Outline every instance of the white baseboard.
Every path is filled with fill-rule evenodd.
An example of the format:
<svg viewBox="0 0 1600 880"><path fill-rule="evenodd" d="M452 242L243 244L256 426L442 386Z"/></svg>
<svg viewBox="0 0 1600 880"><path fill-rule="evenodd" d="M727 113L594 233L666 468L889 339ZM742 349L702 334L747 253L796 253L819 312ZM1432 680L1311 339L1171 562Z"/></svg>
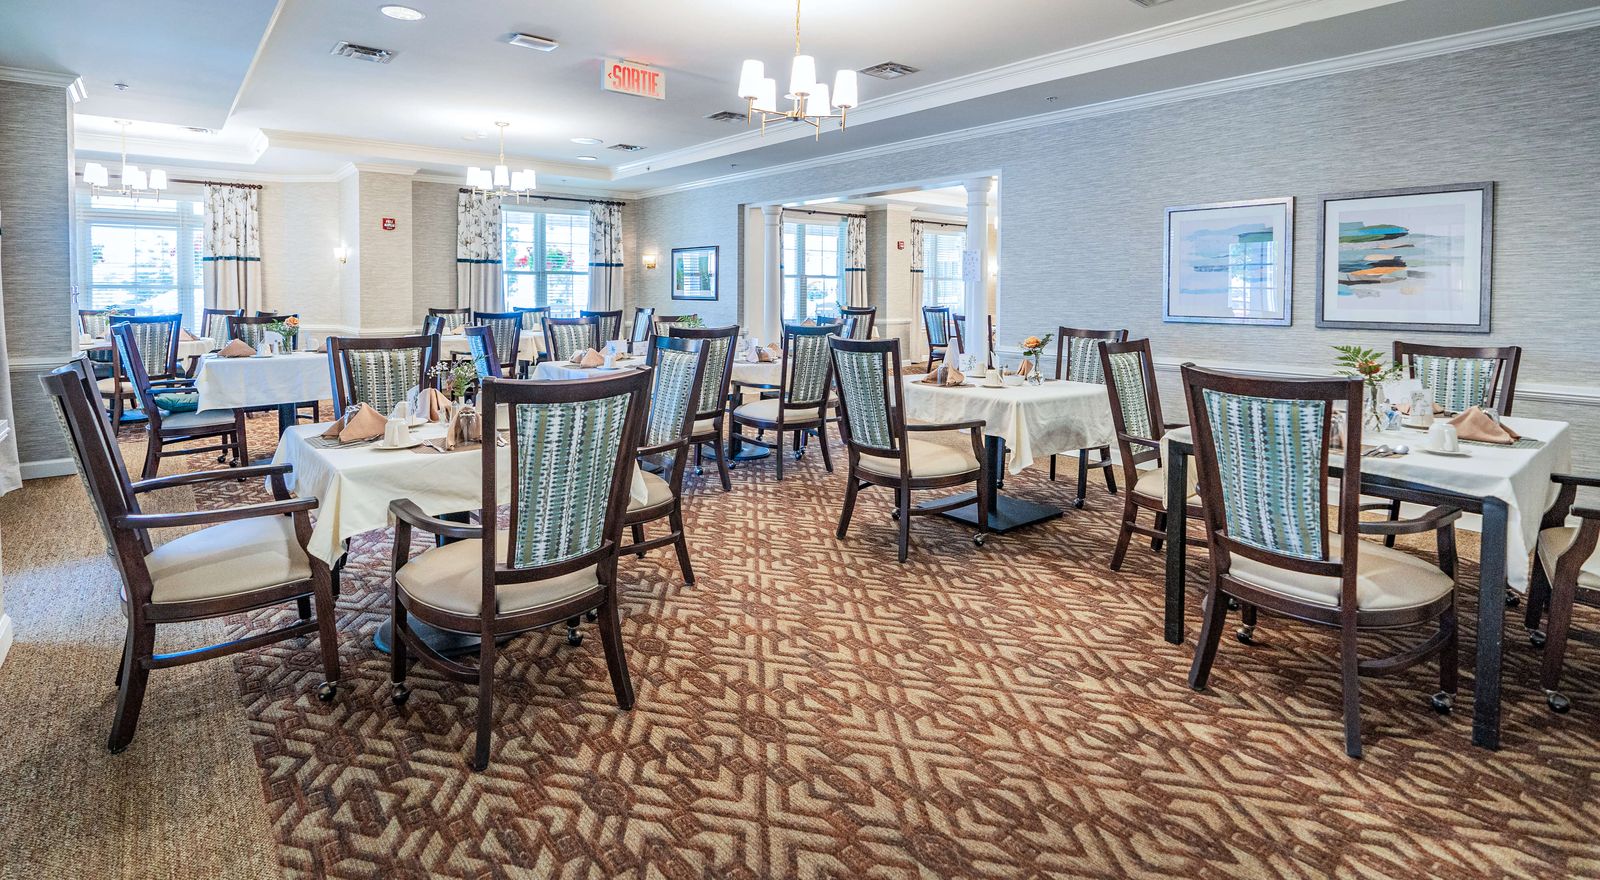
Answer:
<svg viewBox="0 0 1600 880"><path fill-rule="evenodd" d="M20 462L21 479L28 480L45 477L65 476L76 473L76 465L71 457L63 457L54 459Z"/></svg>
<svg viewBox="0 0 1600 880"><path fill-rule="evenodd" d="M0 666L3 666L6 657L14 641L14 627L12 619L6 614L0 614Z"/></svg>

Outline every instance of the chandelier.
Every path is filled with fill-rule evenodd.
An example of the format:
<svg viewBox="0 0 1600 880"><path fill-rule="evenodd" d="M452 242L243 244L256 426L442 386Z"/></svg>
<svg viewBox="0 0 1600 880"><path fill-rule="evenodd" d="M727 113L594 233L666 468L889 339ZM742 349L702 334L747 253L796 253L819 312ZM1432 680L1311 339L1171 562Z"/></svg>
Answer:
<svg viewBox="0 0 1600 880"><path fill-rule="evenodd" d="M747 101L747 123L759 118L763 134L768 121L793 120L808 123L816 129L814 136L819 139L824 120L838 119L841 131L845 126L847 111L858 104L857 72L852 69L841 69L836 73L830 101L830 91L827 84L817 81L815 58L801 53L800 34L800 0L796 0L795 29L795 53L792 61L788 92L783 98L790 103L788 109L779 109L776 79L765 76L763 63L758 60L747 60L743 62L738 91L739 96Z"/></svg>
<svg viewBox="0 0 1600 880"><path fill-rule="evenodd" d="M126 129L130 122L126 120L113 120L120 129L121 169L118 188L111 190L109 186L109 175L106 166L97 162L86 163L83 172L83 180L89 184L96 195L104 189L118 196L131 197L156 194L167 189L167 177L164 170L154 169L147 172L135 165L130 165L127 160L126 139Z"/></svg>
<svg viewBox="0 0 1600 880"><path fill-rule="evenodd" d="M477 194L501 197L520 197L534 189L536 185L535 172L531 169L509 170L505 157L504 133L510 122L498 121L494 123L499 129L499 152L497 164L491 169L468 167L466 184Z"/></svg>

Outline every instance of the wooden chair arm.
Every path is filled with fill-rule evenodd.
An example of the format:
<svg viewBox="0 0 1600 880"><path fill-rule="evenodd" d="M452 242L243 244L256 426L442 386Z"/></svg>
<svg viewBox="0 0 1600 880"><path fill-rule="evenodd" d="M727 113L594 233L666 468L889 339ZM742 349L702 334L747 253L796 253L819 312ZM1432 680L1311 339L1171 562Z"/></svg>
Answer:
<svg viewBox="0 0 1600 880"><path fill-rule="evenodd" d="M117 517L113 524L118 528L129 529L164 528L214 524L260 517L285 515L306 512L314 509L319 505L316 497L282 500L222 509L159 514L127 514Z"/></svg>
<svg viewBox="0 0 1600 880"><path fill-rule="evenodd" d="M188 377L175 377L171 378L155 379L148 380L153 389L158 387L164 390L173 390L177 388L184 388L193 389L195 384L195 379Z"/></svg>
<svg viewBox="0 0 1600 880"><path fill-rule="evenodd" d="M1159 440L1154 440L1121 433L1116 434L1118 439L1129 443L1135 446L1141 446L1160 452L1162 445Z"/></svg>
<svg viewBox="0 0 1600 880"><path fill-rule="evenodd" d="M1381 536L1415 534L1431 532L1455 523L1462 515L1460 510L1449 506L1437 506L1414 518L1391 521L1363 521L1359 523L1360 534ZM1386 510L1388 505L1380 505Z"/></svg>
<svg viewBox="0 0 1600 880"><path fill-rule="evenodd" d="M1590 476L1570 474L1552 474L1551 480L1556 483L1578 487L1593 488L1600 488L1600 476Z"/></svg>
<svg viewBox="0 0 1600 880"><path fill-rule="evenodd" d="M482 526L453 522L426 515L411 499L399 499L391 502L389 509L391 514L398 521L415 528L440 536L458 539L469 539L482 538Z"/></svg>
<svg viewBox="0 0 1600 880"><path fill-rule="evenodd" d="M1600 520L1600 507L1580 506L1575 506L1570 509L1570 514L1588 520Z"/></svg>
<svg viewBox="0 0 1600 880"><path fill-rule="evenodd" d="M642 457L649 455L657 455L670 452L674 452L688 446L688 438L683 438L650 446L642 446L637 450L636 457Z"/></svg>
<svg viewBox="0 0 1600 880"><path fill-rule="evenodd" d="M908 432L918 431L923 432L961 430L981 430L986 427L986 422L982 420L969 420L967 421L950 423L916 424L909 424L905 426Z"/></svg>
<svg viewBox="0 0 1600 880"><path fill-rule="evenodd" d="M144 480L132 483L132 490L135 494L182 485L227 480L284 475L291 472L292 466L288 464L267 464L236 468L219 469L178 474Z"/></svg>
<svg viewBox="0 0 1600 880"><path fill-rule="evenodd" d="M1178 422L1169 422L1163 424L1164 430L1169 431L1181 428L1189 427L1188 423Z"/></svg>

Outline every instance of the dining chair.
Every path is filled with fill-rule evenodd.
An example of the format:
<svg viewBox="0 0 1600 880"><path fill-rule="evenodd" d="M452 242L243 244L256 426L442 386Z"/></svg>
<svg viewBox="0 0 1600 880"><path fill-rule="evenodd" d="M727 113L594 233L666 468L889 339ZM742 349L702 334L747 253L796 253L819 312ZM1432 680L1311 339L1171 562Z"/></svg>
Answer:
<svg viewBox="0 0 1600 880"><path fill-rule="evenodd" d="M547 317L544 321L547 357L554 362L564 361L588 349L600 350L603 345L599 319L592 317L568 318Z"/></svg>
<svg viewBox="0 0 1600 880"><path fill-rule="evenodd" d="M430 335L391 337L328 337L328 354L332 379L334 419L342 418L346 411L365 402L386 417L397 403L407 400L411 389L431 387L430 373L438 360L438 337Z"/></svg>
<svg viewBox="0 0 1600 880"><path fill-rule="evenodd" d="M492 337L498 362L503 367L518 371L513 376L521 374L519 366L522 328L522 315L517 312L491 312L473 311L471 325L486 326L492 329Z"/></svg>
<svg viewBox="0 0 1600 880"><path fill-rule="evenodd" d="M549 316L550 311L549 307L514 307L513 311L517 312L522 318L522 329L526 332L532 332L543 337L543 320Z"/></svg>
<svg viewBox="0 0 1600 880"><path fill-rule="evenodd" d="M601 311L582 310L578 313L580 318L595 318L598 323L601 343L621 338L623 311L619 310Z"/></svg>
<svg viewBox="0 0 1600 880"><path fill-rule="evenodd" d="M398 706L410 699L406 681L410 652L451 680L478 686L477 733L471 768L485 770L490 756L494 667L501 639L567 621L571 642L577 616L595 611L617 704L626 711L635 703L618 619L616 573L634 457L645 426L650 370L634 370L603 378L558 382L485 379L480 393L484 436L495 436L503 404L509 414L510 520L507 531L430 517L408 498L390 502L393 520L391 698ZM444 657L414 633L413 619L446 631L479 636L477 665ZM494 524L499 496L496 445L486 442L482 448L482 519ZM413 528L453 541L410 557Z"/></svg>
<svg viewBox="0 0 1600 880"><path fill-rule="evenodd" d="M422 335L443 335L445 328L445 324L444 320L441 316L429 314L424 316L421 329Z"/></svg>
<svg viewBox="0 0 1600 880"><path fill-rule="evenodd" d="M277 317L280 313L275 310L265 310L259 309L254 312L254 317Z"/></svg>
<svg viewBox="0 0 1600 880"><path fill-rule="evenodd" d="M244 317L244 309L221 309L205 308L202 312L200 322L200 335L206 337L211 340L213 350L218 350L227 344L231 339L228 321L229 317Z"/></svg>
<svg viewBox="0 0 1600 880"><path fill-rule="evenodd" d="M914 516L934 514L973 503L960 493L937 504L911 505L913 490L944 489L975 482L978 533L972 539L979 547L985 543L988 526L989 483L983 436L985 421L977 420L956 423L907 425L901 394L901 358L898 339L860 340L830 338L831 370L839 395L840 429L849 458L846 490L836 536L845 539L859 490L878 485L895 490L898 527L898 562L905 563L908 553L910 522ZM970 435L970 448L911 437L909 433L948 432L967 431Z"/></svg>
<svg viewBox="0 0 1600 880"><path fill-rule="evenodd" d="M707 353L707 362L697 400L698 407L689 442L694 446L697 474L704 472L701 466L704 449L709 445L716 463L724 492L731 491L731 483L723 435L723 430L729 410L728 404L735 345L741 328L737 325L716 328L671 326L667 332L668 337L701 341Z"/></svg>
<svg viewBox="0 0 1600 880"><path fill-rule="evenodd" d="M927 365L931 373L935 360L943 360L950 341L952 324L949 307L923 307L922 312L929 353Z"/></svg>
<svg viewBox="0 0 1600 880"><path fill-rule="evenodd" d="M776 477L781 482L783 474L783 440L786 433L793 432L796 460L804 455L803 438L806 432L816 431L825 469L832 472L826 429L830 378L829 338L838 334L842 324L834 323L814 326L784 324L779 387L776 396L766 397L737 406L732 413L732 431L738 435L739 442L771 449L775 460ZM774 439L744 436L742 427L751 427L763 433L772 431Z"/></svg>
<svg viewBox="0 0 1600 880"><path fill-rule="evenodd" d="M292 317L298 319L298 314L282 315L276 312L266 312L258 311L255 316L229 315L224 320L227 340L237 339L258 350L265 342L269 326ZM295 405L295 422L306 421L314 424L320 422L320 401L299 401ZM298 351L299 333L297 329L284 339L288 352ZM276 412L279 407L272 405L245 408L245 412Z"/></svg>
<svg viewBox="0 0 1600 880"><path fill-rule="evenodd" d="M1104 373L1099 353L1099 346L1102 341L1117 343L1127 342L1127 329L1109 330L1091 330L1060 326L1056 335L1057 348L1054 378L1068 381L1105 385ZM1076 496L1073 503L1074 508L1084 508L1089 469L1099 469L1103 474L1109 493L1116 495L1115 461L1111 458L1109 446L1100 446L1095 451L1098 457L1092 462L1089 458L1089 450L1081 449L1077 451L1078 471ZM1049 479L1055 480L1057 471L1057 455L1050 456Z"/></svg>
<svg viewBox="0 0 1600 880"><path fill-rule="evenodd" d="M1121 342L1102 342L1098 345L1101 376L1107 387L1113 425L1126 487L1118 536L1110 564L1111 571L1120 571L1132 534L1138 534L1151 539L1151 550L1159 550L1164 539L1169 507L1160 439L1168 430L1182 425L1164 422L1148 338ZM1202 517L1199 495L1191 493L1184 503L1182 515L1198 520ZM1149 511L1155 520L1152 528L1139 523L1139 511ZM1253 626L1253 619L1246 616L1246 626ZM1139 468L1145 464L1154 464L1153 468Z"/></svg>
<svg viewBox="0 0 1600 880"><path fill-rule="evenodd" d="M664 477L643 468L638 471L647 489L647 498L641 502L630 497L625 517L632 539L619 553L643 556L649 550L673 544L685 584L693 584L695 579L686 541L682 510L682 486L707 367L708 347L702 339L654 337L647 352L647 364L653 368L647 418L637 458L641 460L668 458ZM646 525L664 518L668 521L668 533L652 538L646 538Z"/></svg>
<svg viewBox="0 0 1600 880"><path fill-rule="evenodd" d="M236 467L250 462L243 409L197 411L198 394L190 378L176 374L175 367L167 366L162 373L152 376L150 370L175 363L178 329L181 316L175 315L153 319L132 319L111 326L122 373L134 387L146 417L147 443L142 478L149 479L158 475L161 458L216 451L219 463L229 462ZM175 444L187 444L204 440L215 445L166 448Z"/></svg>
<svg viewBox="0 0 1600 880"><path fill-rule="evenodd" d="M109 339L109 332L112 321L117 318L134 316L133 309L79 309L78 314L81 334L96 339ZM115 354L113 348L91 350L86 353L94 368L96 379L110 379L115 377ZM133 393L128 389L129 397Z"/></svg>
<svg viewBox="0 0 1600 880"><path fill-rule="evenodd" d="M633 324L630 336L630 343L640 343L649 341L655 335L654 328L654 321L655 307L635 307Z"/></svg>
<svg viewBox="0 0 1600 880"><path fill-rule="evenodd" d="M1495 409L1500 415L1511 415L1521 351L1520 346L1489 347L1458 347L1396 341L1394 345L1394 361L1404 366L1408 376L1421 381L1432 393L1436 403L1450 413L1459 413L1473 406Z"/></svg>
<svg viewBox="0 0 1600 880"><path fill-rule="evenodd" d="M445 332L452 334L459 333L470 321L472 309L465 307L459 308L428 308L428 314L439 316L444 322Z"/></svg>
<svg viewBox="0 0 1600 880"><path fill-rule="evenodd" d="M846 307L841 310L842 321L845 325L845 331L842 335L843 338L862 340L871 339L873 333L877 309L873 307L862 307L856 308Z"/></svg>
<svg viewBox="0 0 1600 880"><path fill-rule="evenodd" d="M501 361L498 356L493 327L485 325L468 326L464 331L469 350L469 355L474 365L478 378L505 378Z"/></svg>
<svg viewBox="0 0 1600 880"><path fill-rule="evenodd" d="M695 314L679 315L665 315L657 314L652 317L653 333L657 336L666 336L671 335L670 331L676 327L680 321L687 319L699 320L699 316Z"/></svg>
<svg viewBox="0 0 1600 880"><path fill-rule="evenodd" d="M966 323L966 319L965 315L957 313L951 313L951 319L952 333L955 339L956 350L959 353L965 354Z"/></svg>
<svg viewBox="0 0 1600 880"><path fill-rule="evenodd" d="M115 325L128 322L139 328L135 336L141 341L140 356L152 385L158 389L193 384L178 366L177 353L180 340L181 314L117 317L112 323L112 331L107 335L113 351L117 350ZM137 385L128 373L125 360L119 354L114 358L112 378L98 383L102 398L110 401L112 424L123 424L126 405L130 402L142 413ZM186 402L180 397L165 402L175 408L184 408Z"/></svg>
<svg viewBox="0 0 1600 880"><path fill-rule="evenodd" d="M312 529L308 512L318 507L316 498L291 498L284 478L292 466L285 464L190 472L132 482L117 447L114 429L96 405L91 368L86 358L78 358L42 377L120 576L122 609L127 627L116 683L119 692L107 747L113 754L125 751L134 736L151 671L207 660L313 634L318 637L325 679L316 690L324 702L336 696L340 673L331 580L327 565L305 551ZM156 653L156 628L195 621L223 618L292 601L297 605L297 619L267 631L207 647ZM154 490L264 478L270 485L274 501L203 510L153 514L142 511L141 496ZM154 546L149 530L196 526L204 527ZM193 735L186 727L176 733L180 737Z"/></svg>
<svg viewBox="0 0 1600 880"><path fill-rule="evenodd" d="M1600 507L1576 504L1578 488L1600 489L1600 477L1558 474L1551 478L1559 488L1556 501L1542 517L1525 620L1532 646L1544 650L1540 681L1550 709L1561 714L1569 711L1571 702L1558 690L1575 604L1600 606L1600 554L1595 553L1600 537ZM1546 629L1540 629L1546 611L1550 617ZM1577 526L1568 526L1569 518L1577 517Z"/></svg>
<svg viewBox="0 0 1600 880"><path fill-rule="evenodd" d="M1213 372L1185 364L1181 375L1195 443L1196 464L1210 556L1210 571L1202 611L1202 625L1188 682L1195 691L1206 688L1231 598L1270 613L1338 629L1346 753L1360 758L1359 676L1395 673L1437 656L1439 689L1430 700L1436 711L1447 713L1457 689L1456 578L1416 557L1360 538L1361 455L1345 456L1337 500L1331 497L1329 460L1335 432L1334 405L1346 408L1344 449L1360 449L1363 382L1355 379L1272 379ZM1438 629L1423 642L1392 655L1362 661L1357 652L1360 633L1432 625ZM1439 508L1438 528L1452 529L1460 511ZM1337 533L1330 531L1330 504L1337 504Z"/></svg>

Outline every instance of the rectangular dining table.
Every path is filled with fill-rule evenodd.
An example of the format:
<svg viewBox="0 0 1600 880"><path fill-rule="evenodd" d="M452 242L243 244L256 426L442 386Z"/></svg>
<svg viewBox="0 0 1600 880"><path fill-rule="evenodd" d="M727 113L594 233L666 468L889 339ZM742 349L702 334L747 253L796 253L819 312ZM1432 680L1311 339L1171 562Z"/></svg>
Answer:
<svg viewBox="0 0 1600 880"><path fill-rule="evenodd" d="M195 380L199 410L266 407L275 406L278 410L280 434L296 423L296 404L327 399L332 396L331 375L327 353L294 352L269 356L226 358L211 354L200 359L196 369Z"/></svg>
<svg viewBox="0 0 1600 880"><path fill-rule="evenodd" d="M1002 466L1007 450L1010 455L1005 471L1016 475L1039 461L1048 461L1051 455L1101 447L1116 442L1105 385L1049 379L1036 385L989 387L972 380L961 386L930 385L921 381L922 376L906 376L902 384L904 412L908 421L927 423L949 423L983 420L991 483L988 525L991 531L1004 532L1061 516L1062 508L1001 494ZM976 493L967 493L973 495L972 503L946 512L947 516L975 525L977 520Z"/></svg>
<svg viewBox="0 0 1600 880"><path fill-rule="evenodd" d="M1499 748L1501 669L1508 583L1525 589L1542 514L1555 495L1551 475L1571 468L1570 428L1566 422L1506 417L1502 421L1526 439L1516 447L1463 443L1466 456L1448 457L1422 451L1427 434L1416 430L1364 433L1364 445L1408 445L1413 451L1400 457L1363 457L1361 466L1362 488L1380 491L1383 497L1430 505L1447 504L1482 517L1474 697L1473 743L1491 749ZM1175 645L1184 642L1186 532L1184 516L1167 517L1164 638ZM1186 497L1193 482L1189 472L1193 446L1191 429L1183 426L1164 435L1167 497ZM1330 456L1330 475L1337 476L1342 472L1342 455Z"/></svg>
<svg viewBox="0 0 1600 880"><path fill-rule="evenodd" d="M543 339L541 334L525 329L520 333L518 348L518 360L533 363L538 362L543 353ZM440 339L440 356L442 361L452 354L471 354L466 334L441 334ZM514 368L514 364L502 365L508 373Z"/></svg>

